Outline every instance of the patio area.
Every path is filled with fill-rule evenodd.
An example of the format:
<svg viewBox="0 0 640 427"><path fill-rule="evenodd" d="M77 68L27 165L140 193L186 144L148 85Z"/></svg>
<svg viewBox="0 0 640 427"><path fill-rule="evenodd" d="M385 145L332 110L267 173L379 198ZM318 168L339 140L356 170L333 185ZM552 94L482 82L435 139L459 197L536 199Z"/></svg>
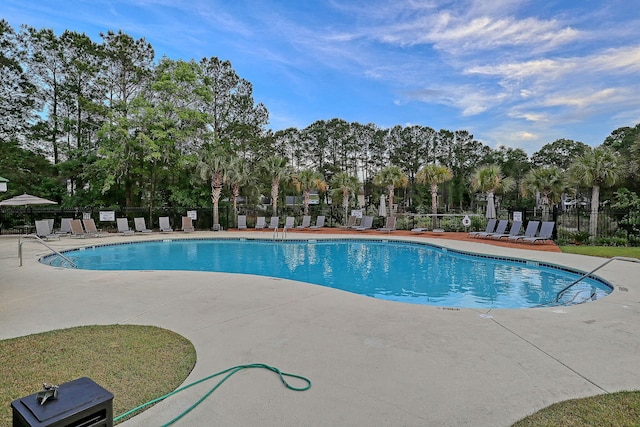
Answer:
<svg viewBox="0 0 640 427"><path fill-rule="evenodd" d="M640 303L639 264L614 261L597 273L614 286L614 292L602 300L574 306L511 310L456 309L395 303L295 281L236 274L168 271L87 271L47 267L36 260L51 251L36 243L23 244L23 267L18 267L18 236L0 236L0 339L81 325L98 324L151 324L178 332L193 342L199 359L187 383L232 366L250 363L265 363L309 378L314 384L308 392L287 391L271 373L254 370L236 375L175 426L236 425L289 426L382 425L508 426L519 419L557 401L623 390L640 389L637 358L640 353ZM426 234L361 232L356 237L419 240L454 249L559 264L589 271L604 259L560 253L552 242L529 245L471 239L462 233ZM242 237L270 238L269 231L233 231L135 235L53 241L48 243L55 250L114 242L174 238ZM199 399L213 384L204 383L172 397L121 425L128 427L158 425L168 421ZM288 239L345 237L344 233L332 229L314 233L290 232Z"/></svg>

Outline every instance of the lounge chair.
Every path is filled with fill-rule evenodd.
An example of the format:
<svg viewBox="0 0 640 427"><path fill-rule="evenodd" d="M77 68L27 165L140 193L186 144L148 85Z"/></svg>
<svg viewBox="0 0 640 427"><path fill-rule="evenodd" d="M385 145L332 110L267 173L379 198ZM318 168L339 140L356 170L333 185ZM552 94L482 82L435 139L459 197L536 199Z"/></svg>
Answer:
<svg viewBox="0 0 640 427"><path fill-rule="evenodd" d="M347 222L345 225L341 225L339 228L343 229L354 228L352 227L356 226L356 220L357 220L356 216L350 215Z"/></svg>
<svg viewBox="0 0 640 427"><path fill-rule="evenodd" d="M187 232L194 232L195 230L193 223L192 218L187 216L183 216L182 219L182 231Z"/></svg>
<svg viewBox="0 0 640 427"><path fill-rule="evenodd" d="M47 220L35 220L35 226L36 230L35 235L42 239L48 240L53 238L60 240L60 236L53 233L50 227L50 222Z"/></svg>
<svg viewBox="0 0 640 427"><path fill-rule="evenodd" d="M299 226L295 227L297 229L305 229L310 227L311 217L310 215L304 215L301 223Z"/></svg>
<svg viewBox="0 0 640 427"><path fill-rule="evenodd" d="M129 226L127 218L117 218L116 220L117 224L118 232L124 235L131 235L135 233L134 231L129 228Z"/></svg>
<svg viewBox="0 0 640 427"><path fill-rule="evenodd" d="M97 228L95 222L92 218L89 219L83 219L82 222L83 223L86 234L89 234L94 236L95 237L102 237L106 235L102 233Z"/></svg>
<svg viewBox="0 0 640 427"><path fill-rule="evenodd" d="M159 217L159 227L161 232L173 232L173 230L170 225L169 221L169 217L164 216L166 217Z"/></svg>
<svg viewBox="0 0 640 427"><path fill-rule="evenodd" d="M81 238L85 238L85 232L82 223L80 219L74 219L70 222L71 232L71 237Z"/></svg>
<svg viewBox="0 0 640 427"><path fill-rule="evenodd" d="M289 230L295 228L295 218L293 217L288 217L290 216L286 217L285 222L284 228Z"/></svg>
<svg viewBox="0 0 640 427"><path fill-rule="evenodd" d="M255 227L257 229L264 229L266 226L266 220L264 216L259 216L258 218L257 216Z"/></svg>
<svg viewBox="0 0 640 427"><path fill-rule="evenodd" d="M373 216L364 216L362 219L361 225L357 227L354 227L355 230L360 231L366 231L372 228L373 222Z"/></svg>
<svg viewBox="0 0 640 427"><path fill-rule="evenodd" d="M479 234L485 233L491 233L495 231L497 223L497 219L489 219L485 231L477 231L469 232L468 235L470 237L474 237Z"/></svg>
<svg viewBox="0 0 640 427"><path fill-rule="evenodd" d="M419 234L423 233L429 230L428 228L424 227L417 227L410 230L412 233Z"/></svg>
<svg viewBox="0 0 640 427"><path fill-rule="evenodd" d="M529 221L525 230L524 234L520 235L513 236L509 236L507 239L510 241L517 241L520 239L527 237L534 237L537 233L540 222L541 221Z"/></svg>
<svg viewBox="0 0 640 427"><path fill-rule="evenodd" d="M395 231L396 227L396 217L394 216L390 216L386 218L386 219L384 227L378 229L377 231L385 232L390 233L391 231Z"/></svg>
<svg viewBox="0 0 640 427"><path fill-rule="evenodd" d="M317 216L316 220L316 224L309 227L310 230L318 230L325 227L325 216L323 215L319 215L321 216Z"/></svg>
<svg viewBox="0 0 640 427"><path fill-rule="evenodd" d="M237 229L245 229L247 228L246 219L246 215L238 215L237 220Z"/></svg>
<svg viewBox="0 0 640 427"><path fill-rule="evenodd" d="M489 239L500 240L504 237L510 237L519 235L520 231L522 227L522 221L514 221L512 224L508 233L492 233L484 237Z"/></svg>
<svg viewBox="0 0 640 427"><path fill-rule="evenodd" d="M495 232L481 232L474 235L473 237L478 238L485 238L493 234L504 234L508 225L508 220L500 220L495 230Z"/></svg>
<svg viewBox="0 0 640 427"><path fill-rule="evenodd" d="M534 237L526 237L521 240L524 242L535 244L535 242L540 241L552 240L553 231L555 226L555 222L551 221L543 221L539 233Z"/></svg>
<svg viewBox="0 0 640 427"><path fill-rule="evenodd" d="M151 233L152 231L153 230L147 228L146 225L145 219L142 217L138 217L140 218L134 218L134 222L135 230L138 232L147 233Z"/></svg>
<svg viewBox="0 0 640 427"><path fill-rule="evenodd" d="M279 227L279 217L277 216L273 216L270 218L270 222L268 228L271 229L275 229Z"/></svg>
<svg viewBox="0 0 640 427"><path fill-rule="evenodd" d="M62 218L61 221L61 225L60 229L55 232L57 234L70 234L71 232L71 225L72 218Z"/></svg>

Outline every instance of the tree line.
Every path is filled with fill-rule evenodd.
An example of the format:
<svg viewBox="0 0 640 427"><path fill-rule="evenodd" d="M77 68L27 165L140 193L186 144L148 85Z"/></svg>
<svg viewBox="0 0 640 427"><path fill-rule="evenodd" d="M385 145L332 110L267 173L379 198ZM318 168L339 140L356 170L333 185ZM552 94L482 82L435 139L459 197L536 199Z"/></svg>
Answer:
<svg viewBox="0 0 640 427"><path fill-rule="evenodd" d="M237 74L230 62L213 56L196 60L156 59L153 47L144 38L136 39L120 31L101 33L99 43L82 33L68 30L58 36L51 30L22 26L16 30L5 20L0 21L0 141L2 148L0 174L9 180L12 193L28 191L57 200L64 206L151 206L214 206L214 216L220 199L229 198L235 207L241 194L254 206L261 196L271 196L274 212L283 194L302 194L308 209L309 194L315 190L347 208L359 193L371 205L384 193L390 205L409 211L430 211L434 209L468 209L487 196L500 195L501 207L552 206L562 193L587 194L596 201L602 196L611 198L623 188L629 201L640 190L637 173L640 162L640 125L615 129L599 147L591 148L582 142L562 139L548 143L530 157L523 149L500 146L496 150L478 141L466 130L446 130L417 125L382 128L372 123L363 124L339 119L319 120L302 129L270 130L268 108L254 99L252 84Z"/></svg>

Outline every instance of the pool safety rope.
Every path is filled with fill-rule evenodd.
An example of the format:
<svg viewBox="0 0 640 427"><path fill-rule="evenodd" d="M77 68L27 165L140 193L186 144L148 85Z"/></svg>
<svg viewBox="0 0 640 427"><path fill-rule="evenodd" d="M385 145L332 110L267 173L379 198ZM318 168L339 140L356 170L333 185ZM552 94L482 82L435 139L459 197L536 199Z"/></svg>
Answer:
<svg viewBox="0 0 640 427"><path fill-rule="evenodd" d="M114 418L114 422L118 421L150 405L154 404L191 387L221 375L226 374L221 380L202 397L196 402L176 417L167 423L162 425L162 427L170 426L186 415L206 399L230 377L240 371L246 369L260 368L269 370L277 374L286 388L295 391L305 391L311 388L311 381L307 378L299 375L282 372L278 368L259 363L251 364L239 365L216 373L179 388L169 393L140 405ZM289 384L284 377L296 378L305 382L307 386L299 387L295 387Z"/></svg>

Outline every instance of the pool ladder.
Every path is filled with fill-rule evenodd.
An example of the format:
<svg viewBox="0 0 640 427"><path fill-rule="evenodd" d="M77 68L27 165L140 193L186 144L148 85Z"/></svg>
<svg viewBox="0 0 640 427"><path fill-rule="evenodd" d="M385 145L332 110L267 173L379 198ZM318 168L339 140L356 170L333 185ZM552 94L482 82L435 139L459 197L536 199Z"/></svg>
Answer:
<svg viewBox="0 0 640 427"><path fill-rule="evenodd" d="M285 240L287 232L287 228L288 227L284 226L282 232L280 240L283 241ZM274 232L273 239L274 241L278 239L279 232L278 231L278 227L276 227L274 228Z"/></svg>
<svg viewBox="0 0 640 427"><path fill-rule="evenodd" d="M77 268L77 265L74 263L67 257L63 255L58 251L53 248L43 241L39 236L35 235L28 235L18 239L18 256L20 261L19 266L21 267L23 263L22 250L22 246L25 242L30 241L39 242L57 255L65 261L74 268ZM21 240L25 238L29 238L34 240Z"/></svg>
<svg viewBox="0 0 640 427"><path fill-rule="evenodd" d="M640 259L619 256L615 256L607 260L592 270L590 272L586 273L576 280L557 293L555 300L556 304L565 292L575 285L591 275L591 274L605 266L611 262L615 260L625 261L630 262L640 263Z"/></svg>

